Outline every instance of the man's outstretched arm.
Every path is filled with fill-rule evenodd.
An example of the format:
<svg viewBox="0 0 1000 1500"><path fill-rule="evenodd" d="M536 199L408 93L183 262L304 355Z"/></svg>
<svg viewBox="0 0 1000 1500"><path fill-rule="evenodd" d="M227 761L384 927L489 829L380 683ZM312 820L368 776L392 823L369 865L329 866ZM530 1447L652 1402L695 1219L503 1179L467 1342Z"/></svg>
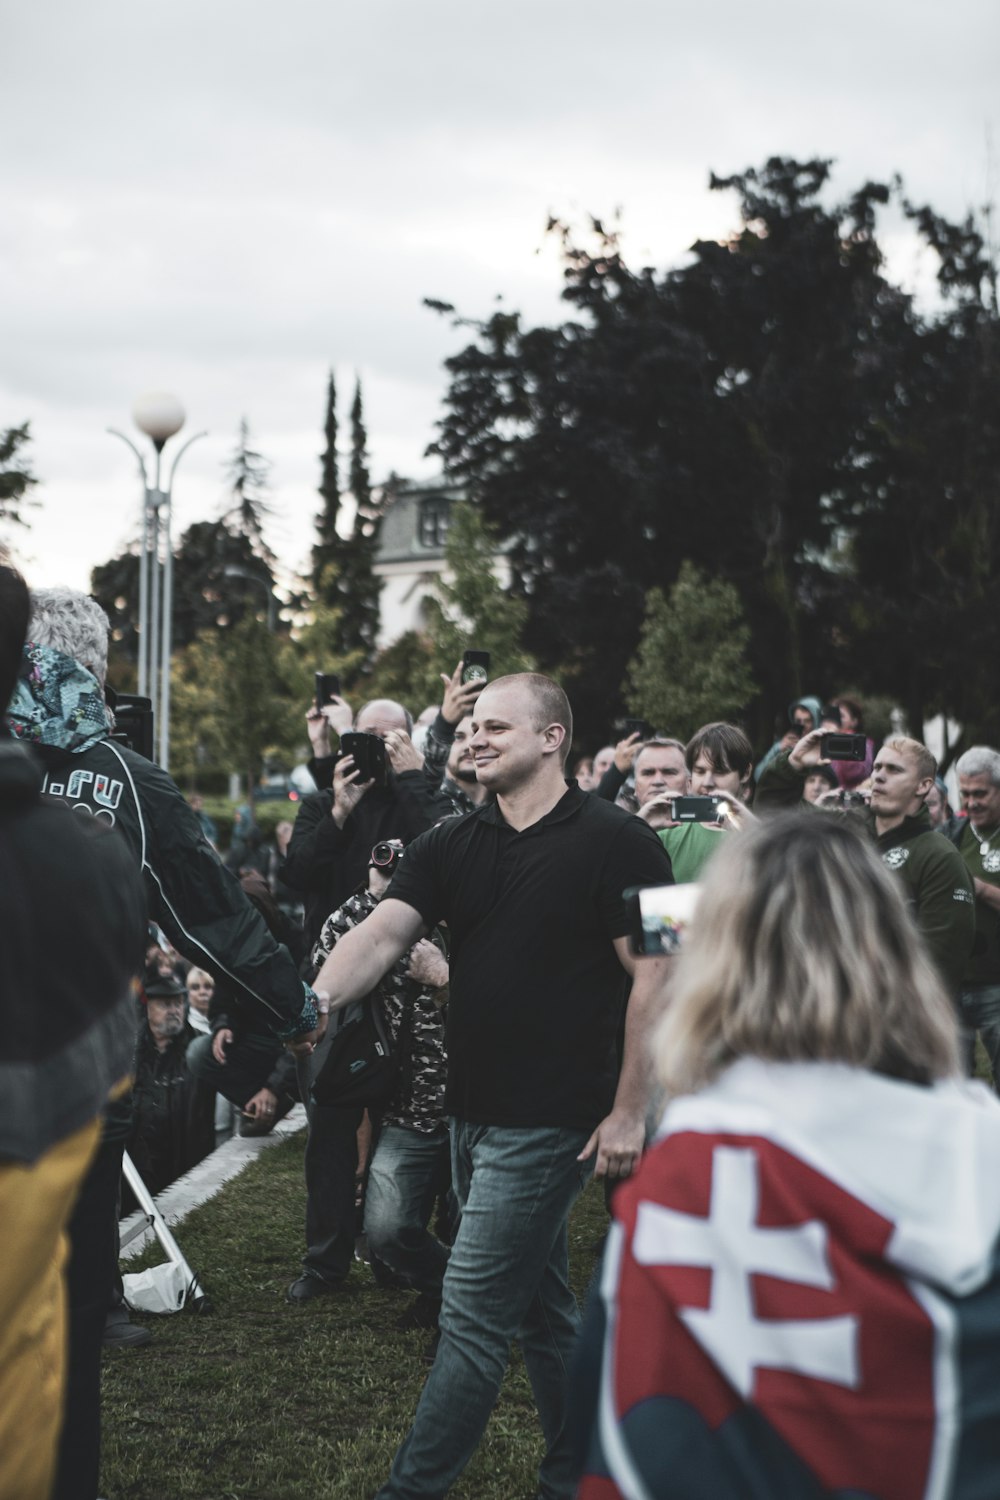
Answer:
<svg viewBox="0 0 1000 1500"><path fill-rule="evenodd" d="M330 1011L340 1008L368 995L392 966L428 930L420 913L403 901L386 898L363 922L342 936L323 964L313 983L313 988L325 1005L328 999Z"/></svg>

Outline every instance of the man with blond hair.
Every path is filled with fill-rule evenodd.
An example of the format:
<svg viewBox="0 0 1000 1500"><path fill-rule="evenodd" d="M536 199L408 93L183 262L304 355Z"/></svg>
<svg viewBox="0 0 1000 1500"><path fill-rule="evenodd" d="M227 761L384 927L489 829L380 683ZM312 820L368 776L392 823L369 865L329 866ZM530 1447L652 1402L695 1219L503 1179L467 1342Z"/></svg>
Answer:
<svg viewBox="0 0 1000 1500"><path fill-rule="evenodd" d="M635 817L566 781L563 767L572 733L571 708L559 684L536 673L499 678L484 689L473 711L471 745L478 780L494 797L468 816L439 824L408 847L386 896L364 923L342 938L314 981L334 1009L361 998L420 936L445 919L452 937L446 1109L451 1117L453 1181L462 1215L444 1279L440 1345L409 1434L400 1449L379 1500L444 1496L475 1450L497 1397L513 1339L520 1340L548 1449L538 1476L543 1500L568 1500L576 1488L565 1425L566 1375L578 1328L577 1304L568 1283L567 1226L569 1212L591 1169L610 1178L628 1177L642 1151L648 1090L648 1034L661 1002L665 958L634 965L628 949L625 888L670 883L670 864L655 834ZM616 1085L615 1037L627 972L633 973L621 1073Z"/></svg>
<svg viewBox="0 0 1000 1500"><path fill-rule="evenodd" d="M937 761L924 744L907 736L893 736L884 741L875 758L871 779L869 828L886 865L898 874L906 887L913 916L949 992L957 1004L963 976L974 943L976 922L972 881L962 857L945 836L932 828L925 804L936 778ZM798 801L808 769L830 763L822 754L822 728L804 735L787 755L780 755L760 777L755 805L758 811Z"/></svg>

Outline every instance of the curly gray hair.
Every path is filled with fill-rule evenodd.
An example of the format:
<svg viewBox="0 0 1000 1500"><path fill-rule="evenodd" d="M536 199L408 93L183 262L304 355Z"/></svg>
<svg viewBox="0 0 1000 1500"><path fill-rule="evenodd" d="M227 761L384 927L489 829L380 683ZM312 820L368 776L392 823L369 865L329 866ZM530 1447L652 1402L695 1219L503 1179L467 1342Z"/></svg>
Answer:
<svg viewBox="0 0 1000 1500"><path fill-rule="evenodd" d="M28 640L59 651L72 658L91 671L103 686L107 669L109 622L106 613L92 597L63 586L32 590Z"/></svg>

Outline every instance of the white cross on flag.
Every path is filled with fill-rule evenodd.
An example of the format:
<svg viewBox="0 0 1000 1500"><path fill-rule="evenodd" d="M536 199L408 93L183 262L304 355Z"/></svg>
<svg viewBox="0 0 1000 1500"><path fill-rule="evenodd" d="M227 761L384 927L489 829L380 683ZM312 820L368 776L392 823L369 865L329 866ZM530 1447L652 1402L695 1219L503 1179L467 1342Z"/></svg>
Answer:
<svg viewBox="0 0 1000 1500"><path fill-rule="evenodd" d="M619 1191L602 1276L602 1299L587 1320L594 1361L594 1432L579 1500L757 1500L963 1500L1000 1494L1000 1284L995 1273L1000 1221L1000 1105L962 1084L923 1089L833 1065L778 1065L747 1061L736 1065L708 1090L669 1106L660 1138L633 1182Z"/></svg>

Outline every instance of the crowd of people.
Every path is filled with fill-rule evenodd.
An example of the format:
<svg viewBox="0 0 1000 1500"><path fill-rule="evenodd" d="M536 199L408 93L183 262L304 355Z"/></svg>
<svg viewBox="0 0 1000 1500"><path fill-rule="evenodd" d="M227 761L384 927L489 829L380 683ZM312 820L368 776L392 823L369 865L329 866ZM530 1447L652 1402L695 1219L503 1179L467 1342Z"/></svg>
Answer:
<svg viewBox="0 0 1000 1500"><path fill-rule="evenodd" d="M5 906L3 935L41 933L51 913L34 911L31 820L56 819L67 840L90 834L93 896L77 896L91 947L108 947L96 1010L56 984L60 1049L47 1049L16 1011L4 1019L50 1087L70 1042L101 1048L102 1063L69 1108L23 1140L5 1124L0 1203L10 1191L8 1160L47 1183L53 1157L73 1149L52 1205L30 1295L52 1309L47 1338L57 1338L66 1285L65 1420L32 1445L36 1495L97 1496L99 1349L149 1341L122 1301L115 1240L124 1149L155 1194L233 1132L266 1133L300 1100L307 1108L305 1250L286 1297L297 1308L339 1293L359 1260L381 1284L413 1292L405 1318L429 1331L427 1384L379 1500L443 1496L467 1464L487 1425L515 1339L525 1357L546 1446L537 1481L540 1499L857 1492L891 1499L918 1494L948 1429L955 1474L977 1443L1000 1490L1000 1455L981 1430L936 1407L914 1372L932 1370L935 1331L991 1304L1000 1201L986 1167L1000 1140L1000 1108L961 1076L975 1071L977 1035L995 1079L1000 1063L1000 751L974 746L957 759L958 814L926 746L898 733L876 744L855 698L796 698L763 757L739 725L711 721L683 740L647 725L574 760L572 708L559 685L538 673L470 681L460 662L415 727L409 706L373 699L354 711L340 695L306 710L313 786L269 846L245 819L225 852L205 807L117 738L104 695L108 623L94 601L68 590L27 591L11 569L0 569L0 696L8 706L0 756L0 814L19 829L24 901ZM613 1222L585 1330L568 1281L567 1221L579 1192L594 1174L606 1179ZM629 888L697 885L695 916L680 955L636 956ZM906 1396L877 1420L858 1394L889 1379L876 1350L898 1332L913 1356L891 1372ZM915 1202L921 1171L941 1181L949 1218ZM113 875L132 895L105 923L99 894ZM41 978L23 944L0 960Z"/></svg>

